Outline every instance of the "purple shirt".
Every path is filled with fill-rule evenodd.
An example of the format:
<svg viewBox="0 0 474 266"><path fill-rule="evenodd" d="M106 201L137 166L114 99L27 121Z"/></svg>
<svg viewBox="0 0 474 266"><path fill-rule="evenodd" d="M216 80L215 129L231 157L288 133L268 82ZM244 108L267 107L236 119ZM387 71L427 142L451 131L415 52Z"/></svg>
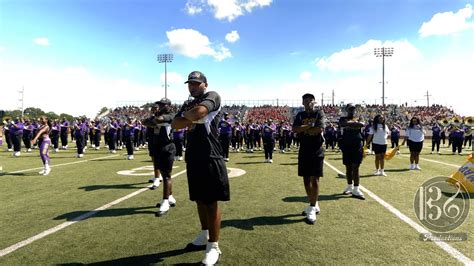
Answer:
<svg viewBox="0 0 474 266"><path fill-rule="evenodd" d="M18 135L23 134L24 124L20 122L16 122L18 123L15 123L15 125L10 126L10 135Z"/></svg>
<svg viewBox="0 0 474 266"><path fill-rule="evenodd" d="M185 133L184 129L180 129L178 130L174 130L173 133L173 139L184 139L184 131Z"/></svg>
<svg viewBox="0 0 474 266"><path fill-rule="evenodd" d="M68 129L69 125L69 122L67 121L65 121L61 123L61 133L66 133Z"/></svg>

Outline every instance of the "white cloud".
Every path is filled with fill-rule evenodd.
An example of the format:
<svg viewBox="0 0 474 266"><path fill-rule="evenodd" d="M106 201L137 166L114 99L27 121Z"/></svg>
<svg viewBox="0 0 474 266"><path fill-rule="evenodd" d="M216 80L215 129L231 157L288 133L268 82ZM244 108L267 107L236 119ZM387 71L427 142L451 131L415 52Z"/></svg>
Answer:
<svg viewBox="0 0 474 266"><path fill-rule="evenodd" d="M433 16L430 21L424 22L419 30L420 37L424 37L440 35L448 35L460 32L465 30L474 28L474 22L470 22L473 12L472 7L469 3L464 8L455 13L449 12L438 13Z"/></svg>
<svg viewBox="0 0 474 266"><path fill-rule="evenodd" d="M228 48L224 47L222 44L218 45L214 45L210 42L208 37L202 34L198 31L191 29L175 29L177 30L168 31L166 32L168 39L168 44L171 49L175 52L191 58L197 58L202 55L206 55L211 56L217 60L217 61L221 61L232 56L232 55Z"/></svg>
<svg viewBox="0 0 474 266"><path fill-rule="evenodd" d="M202 4L201 2L192 1L188 1L185 6L185 8L186 12L190 15L193 15L201 13L203 11Z"/></svg>
<svg viewBox="0 0 474 266"><path fill-rule="evenodd" d="M240 37L237 31L233 30L235 31L231 31L231 32L226 34L225 38L228 42L233 43L237 41Z"/></svg>
<svg viewBox="0 0 474 266"><path fill-rule="evenodd" d="M184 76L176 72L167 72L167 82L169 86L174 85L180 85L184 84L185 80ZM160 80L164 85L165 77L165 73L161 73L160 76Z"/></svg>
<svg viewBox="0 0 474 266"><path fill-rule="evenodd" d="M329 56L315 59L315 63L318 69L332 71L371 71L380 67L381 58L374 57L374 48L389 47L394 48L394 56L387 60L400 62L404 64L409 64L414 60L421 58L421 52L412 44L406 40L398 41L387 41L383 42L378 40L370 40L363 44L357 47L353 47L336 52Z"/></svg>
<svg viewBox="0 0 474 266"><path fill-rule="evenodd" d="M119 101L133 102L153 101L164 97L164 88L159 84L145 84L125 79L105 78L90 72L87 68L79 66L64 68L53 68L42 66L23 65L4 62L0 62L0 73L4 74L0 80L0 87L6 89L2 91L1 107L7 110L13 110L18 109L18 92L24 85L25 91L25 107L35 107L47 112L52 111L58 114L65 113L77 116L84 114L93 118L102 107L116 107ZM187 99L188 92L179 74L170 72L168 76L170 80L168 91L168 97L174 101ZM73 95L78 92L82 95L94 95L94 97L84 100ZM71 93L64 95L65 88Z"/></svg>
<svg viewBox="0 0 474 266"><path fill-rule="evenodd" d="M195 0L189 0L186 4L186 9L187 13L191 15L202 12L204 8L209 8L213 13L215 18L221 20L227 20L230 22L238 17L246 14L247 13L251 13L253 9L258 8L262 8L268 6L272 3L272 0L203 0L199 1Z"/></svg>
<svg viewBox="0 0 474 266"><path fill-rule="evenodd" d="M300 80L305 81L310 80L312 76L312 73L308 71L302 71L304 72L300 73L299 78Z"/></svg>
<svg viewBox="0 0 474 266"><path fill-rule="evenodd" d="M45 46L49 46L50 44L48 38L44 37L41 37L33 39L33 42L38 45Z"/></svg>

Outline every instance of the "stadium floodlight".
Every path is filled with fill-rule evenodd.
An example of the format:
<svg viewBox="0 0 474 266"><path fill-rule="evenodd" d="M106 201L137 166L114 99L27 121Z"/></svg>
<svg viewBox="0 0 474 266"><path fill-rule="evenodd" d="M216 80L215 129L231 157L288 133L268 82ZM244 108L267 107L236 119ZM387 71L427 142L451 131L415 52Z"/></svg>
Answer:
<svg viewBox="0 0 474 266"><path fill-rule="evenodd" d="M382 106L385 106L385 91L384 87L385 83L384 78L384 58L392 56L394 51L394 48L390 47L384 47L380 48L374 48L374 55L377 57L382 57Z"/></svg>
<svg viewBox="0 0 474 266"><path fill-rule="evenodd" d="M158 62L160 63L164 63L165 65L165 98L167 98L167 90L168 86L167 81L167 63L171 63L173 60L173 54L158 54L157 59Z"/></svg>

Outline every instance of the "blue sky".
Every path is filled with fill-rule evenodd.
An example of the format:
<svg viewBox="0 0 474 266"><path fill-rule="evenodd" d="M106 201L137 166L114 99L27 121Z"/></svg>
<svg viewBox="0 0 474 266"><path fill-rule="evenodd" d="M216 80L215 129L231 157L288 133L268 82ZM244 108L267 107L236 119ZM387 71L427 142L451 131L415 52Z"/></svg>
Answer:
<svg viewBox="0 0 474 266"><path fill-rule="evenodd" d="M381 103L381 59L373 56L373 47L394 47L394 56L385 59L386 103L406 102L410 105L427 104L422 95L429 89L432 102L448 105L465 115L471 115L472 82L469 78L474 67L474 19L472 15L473 1L380 1L244 0L77 0L0 0L0 109L14 109L18 107L18 90L25 86L25 106L36 106L48 111L93 115L103 106L113 107L120 101L153 101L164 96L164 66L156 61L157 53L174 53L174 61L168 65L168 97L177 102L187 98L187 88L183 83L189 71L200 70L208 76L210 90L217 90L224 100L249 99L289 99L298 101L303 93L312 92L330 103L332 90L336 93L335 101ZM452 94L453 89L468 97L455 98Z"/></svg>

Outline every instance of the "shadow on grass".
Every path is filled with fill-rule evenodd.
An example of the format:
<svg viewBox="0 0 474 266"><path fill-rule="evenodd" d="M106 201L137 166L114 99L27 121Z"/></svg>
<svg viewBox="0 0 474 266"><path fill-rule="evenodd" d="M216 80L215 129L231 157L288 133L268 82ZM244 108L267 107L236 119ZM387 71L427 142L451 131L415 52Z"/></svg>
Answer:
<svg viewBox="0 0 474 266"><path fill-rule="evenodd" d="M345 198L349 198L345 195L336 193L336 194L323 195L319 195L318 200L319 201L340 200L338 199ZM308 200L307 196L293 196L291 197L286 197L281 200L284 202L299 202L306 203L309 201Z"/></svg>
<svg viewBox="0 0 474 266"><path fill-rule="evenodd" d="M148 184L148 182L141 182L139 183L125 184L105 185L92 185L88 186L80 187L77 189L82 189L85 191L93 191L103 189L139 189L144 187L138 186L135 185L139 185Z"/></svg>
<svg viewBox="0 0 474 266"><path fill-rule="evenodd" d="M117 158L101 159L92 159L91 162L100 162L109 161L113 161L124 160L124 158L119 157Z"/></svg>
<svg viewBox="0 0 474 266"><path fill-rule="evenodd" d="M127 257L106 261L97 262L93 263L86 264L80 263L76 263L58 264L62 266L87 265L95 265L99 266L106 265L149 265L163 262L164 258L178 256L189 252L184 249L177 249L175 250L160 252L161 253L143 255L139 256ZM181 263L176 265L201 265L200 261L195 263Z"/></svg>
<svg viewBox="0 0 474 266"><path fill-rule="evenodd" d="M388 172L406 172L411 170L409 168L405 168L403 169L386 169L383 171Z"/></svg>
<svg viewBox="0 0 474 266"><path fill-rule="evenodd" d="M258 162L238 162L234 164L238 164L247 165L250 164L262 164L266 162L260 162L262 161Z"/></svg>
<svg viewBox="0 0 474 266"><path fill-rule="evenodd" d="M141 214L155 214L157 211L152 211L147 209L156 209L156 206L147 206L149 207L126 208L107 209L100 211L93 210L89 211L75 211L60 215L54 218L54 220L61 220L65 219L68 221L79 221L91 218L92 217L94 218L113 217L130 215Z"/></svg>
<svg viewBox="0 0 474 266"><path fill-rule="evenodd" d="M254 155L250 156L242 156L242 158L259 158L263 156L261 155Z"/></svg>
<svg viewBox="0 0 474 266"><path fill-rule="evenodd" d="M298 165L298 163L296 162L294 163L280 163L280 165Z"/></svg>
<svg viewBox="0 0 474 266"><path fill-rule="evenodd" d="M0 173L0 176L27 176L40 175L36 173L35 174L31 172L29 173L16 173L2 172L4 173Z"/></svg>
<svg viewBox="0 0 474 266"><path fill-rule="evenodd" d="M229 227L233 227L244 230L254 230L254 226L258 226L279 225L297 223L302 222L305 218L297 219L298 220L290 219L286 219L293 217L301 217L301 214L286 214L288 215L276 216L265 216L255 217L247 219L238 219L226 220L222 221L221 226L222 228Z"/></svg>

